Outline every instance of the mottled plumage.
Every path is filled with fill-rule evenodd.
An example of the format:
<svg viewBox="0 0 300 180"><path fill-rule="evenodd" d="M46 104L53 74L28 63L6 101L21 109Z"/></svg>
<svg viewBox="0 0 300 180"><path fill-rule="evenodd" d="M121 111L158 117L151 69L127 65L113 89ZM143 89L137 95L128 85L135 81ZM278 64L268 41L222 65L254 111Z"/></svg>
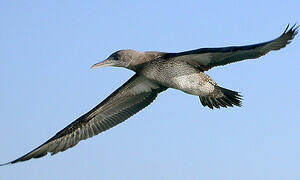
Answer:
<svg viewBox="0 0 300 180"><path fill-rule="evenodd" d="M135 71L135 75L98 105L87 113L80 117L36 149L15 160L1 165L10 164L44 156L48 153L55 154L63 151L76 145L79 141L84 140L100 133L122 122L150 104L157 96L161 92L169 88L177 89L189 94L199 96L202 106L208 106L210 109L224 107L241 106L241 96L237 92L220 87L207 75L203 73L213 67L227 64L248 59L254 59L264 55L270 51L274 50L278 50L288 45L297 33L297 28L295 25L289 29L289 25L281 36L271 41L247 46L237 46L218 48L205 48L177 53L153 52L140 52L133 50L123 50L115 52L105 60L92 66L92 68L107 66L112 66L123 67Z"/></svg>

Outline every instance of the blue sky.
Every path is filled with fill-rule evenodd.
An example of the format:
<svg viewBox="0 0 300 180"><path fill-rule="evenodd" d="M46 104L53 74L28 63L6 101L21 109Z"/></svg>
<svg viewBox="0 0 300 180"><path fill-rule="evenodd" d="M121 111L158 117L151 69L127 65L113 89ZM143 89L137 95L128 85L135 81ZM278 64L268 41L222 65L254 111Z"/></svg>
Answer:
<svg viewBox="0 0 300 180"><path fill-rule="evenodd" d="M120 68L107 68L91 70L91 65L105 58L113 52L120 49L152 50L174 52L204 47L243 45L271 40L280 35L288 23L300 22L299 1L232 1L112 1L20 1L2 1L0 7L0 60L0 118L1 122L0 131L0 164L12 160L35 148L78 117L96 105L133 75L131 71ZM207 73L223 87L241 92L244 97L243 107L212 110L202 107L198 98L179 91L170 89L158 96L157 100L147 108L123 123L95 137L79 143L76 147L59 154L0 168L0 179L175 179L203 179L212 180L289 179L300 179L300 116L299 53L300 45L298 36L284 49L270 53L257 60L250 60L213 69Z"/></svg>

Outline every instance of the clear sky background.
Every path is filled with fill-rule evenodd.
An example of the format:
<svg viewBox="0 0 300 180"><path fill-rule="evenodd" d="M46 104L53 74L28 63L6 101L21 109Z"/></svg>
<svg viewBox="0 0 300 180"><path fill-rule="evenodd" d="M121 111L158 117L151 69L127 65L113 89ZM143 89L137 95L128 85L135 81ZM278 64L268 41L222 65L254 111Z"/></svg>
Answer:
<svg viewBox="0 0 300 180"><path fill-rule="evenodd" d="M113 52L121 49L152 50L174 52L206 47L253 44L274 39L282 33L288 23L300 22L300 0L244 1L232 0L222 1L57 1L11 1L0 2L0 85L0 163L4 163L15 159L38 146L81 115L96 105L133 75L131 71L120 68L107 68L91 70L91 65L105 58ZM299 83L300 57L300 45L299 36L284 49L266 55L257 60L250 60L213 69L207 73L223 87L241 92L244 97L243 107L211 110L201 105L198 98L179 91L170 89L158 96L157 100L147 108L123 123L97 136L80 143L75 147L59 154L12 165L0 167L0 180L15 179L87 179L91 180L102 179L156 179L255 180L300 179L300 87Z"/></svg>

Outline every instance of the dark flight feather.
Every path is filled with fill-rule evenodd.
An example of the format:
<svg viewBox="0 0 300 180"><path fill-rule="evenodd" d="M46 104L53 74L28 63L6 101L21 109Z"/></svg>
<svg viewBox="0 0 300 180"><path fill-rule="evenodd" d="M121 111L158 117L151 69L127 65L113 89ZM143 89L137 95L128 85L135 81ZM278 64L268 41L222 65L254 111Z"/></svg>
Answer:
<svg viewBox="0 0 300 180"><path fill-rule="evenodd" d="M273 50L278 50L285 47L286 45L290 43L293 38L297 35L299 26L295 24L290 28L287 26L285 30L280 37L273 40L267 42L250 45L242 46L235 46L215 48L202 48L183 52L175 53L168 53L164 55L166 59L167 58L171 60L178 59L185 61L190 64L204 71L208 70L213 67L223 65L248 59L253 59L258 58L264 55Z"/></svg>
<svg viewBox="0 0 300 180"><path fill-rule="evenodd" d="M150 104L157 96L157 94L167 89L167 88L153 83L142 76L135 75L98 105L87 113L82 116L60 131L54 136L37 148L23 156L13 161L0 165L12 164L34 158L39 158L44 156L48 153L55 154L66 150L76 145L80 141L96 135L122 122Z"/></svg>

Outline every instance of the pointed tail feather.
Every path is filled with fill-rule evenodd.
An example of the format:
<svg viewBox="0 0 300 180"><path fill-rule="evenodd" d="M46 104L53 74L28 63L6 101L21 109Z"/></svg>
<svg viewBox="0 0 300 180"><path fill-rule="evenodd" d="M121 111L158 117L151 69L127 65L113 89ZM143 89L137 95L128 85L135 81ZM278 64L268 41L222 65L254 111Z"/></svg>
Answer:
<svg viewBox="0 0 300 180"><path fill-rule="evenodd" d="M207 106L211 109L215 108L214 107L218 108L223 107L227 108L227 107L240 106L238 107L242 106L241 99L242 101L242 96L237 92L231 90L216 86L216 93L212 93L212 95L210 96L199 96L200 100L203 106ZM213 95L216 94L217 94L217 96Z"/></svg>

